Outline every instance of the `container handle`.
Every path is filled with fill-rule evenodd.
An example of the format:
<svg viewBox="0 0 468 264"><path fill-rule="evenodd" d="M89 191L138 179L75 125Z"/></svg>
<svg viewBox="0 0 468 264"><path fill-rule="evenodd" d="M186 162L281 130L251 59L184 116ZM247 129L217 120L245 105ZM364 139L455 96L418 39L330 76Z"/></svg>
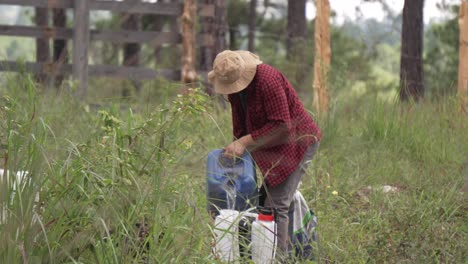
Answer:
<svg viewBox="0 0 468 264"><path fill-rule="evenodd" d="M219 155L218 158L218 160L223 167L229 167L231 168L238 164L242 162L242 159L239 157L230 158L225 156L224 155L224 150L222 150Z"/></svg>

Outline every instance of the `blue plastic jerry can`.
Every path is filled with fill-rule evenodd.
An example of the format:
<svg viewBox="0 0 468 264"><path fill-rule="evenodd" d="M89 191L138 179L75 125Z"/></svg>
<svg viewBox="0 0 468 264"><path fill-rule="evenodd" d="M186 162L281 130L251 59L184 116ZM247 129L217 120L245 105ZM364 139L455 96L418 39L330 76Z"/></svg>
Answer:
<svg viewBox="0 0 468 264"><path fill-rule="evenodd" d="M257 205L258 201L258 191L256 179L256 175L254 162L250 154L246 152L242 157L233 159L224 157L222 149L212 150L208 155L207 166L207 181L206 192L208 205L207 206L209 212L213 217L219 214L219 209L231 209L239 211L244 211Z"/></svg>

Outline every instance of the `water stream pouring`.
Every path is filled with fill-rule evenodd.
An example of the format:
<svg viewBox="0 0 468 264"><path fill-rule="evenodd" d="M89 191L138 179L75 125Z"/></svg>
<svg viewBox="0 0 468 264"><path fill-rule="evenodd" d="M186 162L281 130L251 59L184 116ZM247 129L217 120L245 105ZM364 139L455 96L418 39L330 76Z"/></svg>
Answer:
<svg viewBox="0 0 468 264"><path fill-rule="evenodd" d="M228 180L225 187L226 197L227 209L235 210L236 200L237 195L237 191L235 182L234 178L235 180L236 175L227 175Z"/></svg>

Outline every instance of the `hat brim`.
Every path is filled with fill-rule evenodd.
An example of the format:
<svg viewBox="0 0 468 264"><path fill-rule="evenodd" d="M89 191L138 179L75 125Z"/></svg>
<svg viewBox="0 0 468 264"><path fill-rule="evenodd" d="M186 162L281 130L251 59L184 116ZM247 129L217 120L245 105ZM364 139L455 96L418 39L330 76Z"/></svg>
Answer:
<svg viewBox="0 0 468 264"><path fill-rule="evenodd" d="M217 93L226 95L236 93L241 91L247 87L251 83L254 78L256 74L257 65L264 63L259 59L259 57L254 54L247 51L242 51L234 51L241 56L245 63L245 68L242 74L238 80L230 84L223 83L219 81L216 77L214 72L210 71L208 74L208 79L210 83L214 86L214 91Z"/></svg>

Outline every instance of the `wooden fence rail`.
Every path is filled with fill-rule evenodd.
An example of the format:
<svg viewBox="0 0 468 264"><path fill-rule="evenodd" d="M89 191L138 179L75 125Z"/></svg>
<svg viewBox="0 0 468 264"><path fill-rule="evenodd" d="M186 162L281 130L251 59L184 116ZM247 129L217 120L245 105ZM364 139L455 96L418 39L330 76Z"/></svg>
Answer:
<svg viewBox="0 0 468 264"><path fill-rule="evenodd" d="M116 31L108 30L90 30L90 41L108 41L117 44L132 42L133 43L146 43L154 47L166 44L173 44L180 43L181 39L181 34L178 32L167 32L145 31L146 32L123 30ZM31 37L35 38L68 39L73 39L74 30L67 28L42 27L28 26L20 26L0 25L0 35L9 36Z"/></svg>
<svg viewBox="0 0 468 264"><path fill-rule="evenodd" d="M183 7L182 3L162 3L158 2L154 3L134 2L98 1L100 0L87 0L90 1L89 8L91 10L97 10L117 12L135 13L142 14L157 14L162 15L177 16L181 15ZM27 6L49 8L75 8L75 0L0 0L0 4L5 5ZM206 17L215 15L215 5L201 5L197 12L199 16L203 16Z"/></svg>
<svg viewBox="0 0 468 264"><path fill-rule="evenodd" d="M180 78L180 69L163 69L155 70L143 67L127 67L108 65L88 65L88 49L90 41L105 41L117 44L130 43L144 43L156 48L165 44L176 45L182 42L181 32L134 31L130 30L90 30L90 11L95 10L139 14L149 14L181 17L184 5L179 1L172 3L147 3L136 1L125 1L121 2L113 1L85 0L0 0L0 5L6 5L25 6L43 8L66 8L73 9L74 19L73 28L66 28L43 26L34 26L0 25L0 36L6 36L27 37L39 39L61 39L73 41L72 64L66 64L42 62L32 62L18 63L11 61L0 61L0 71L25 71L40 74L45 74L53 76L67 74L72 74L79 84L78 94L82 97L86 96L87 89L88 75L132 79L153 79L159 76L171 79ZM197 12L199 17L214 17L216 9L214 4L206 5L199 5ZM204 34L199 36L202 45L211 46L215 40L213 36Z"/></svg>
<svg viewBox="0 0 468 264"><path fill-rule="evenodd" d="M149 80L157 78L158 76L170 79L177 79L180 75L180 70L163 69L155 70L143 67L131 67L108 65L89 65L89 76L109 77L121 79L136 79ZM35 74L62 75L72 74L72 64L68 64L58 65L54 63L46 63L34 62L36 63L29 62L19 63L15 61L2 61L0 64L0 71L29 72Z"/></svg>
<svg viewBox="0 0 468 264"><path fill-rule="evenodd" d="M162 3L158 2L154 3L148 3L132 1L126 1L122 2L112 1L86 0L79 1L73 0L1 0L0 4L22 6L28 6L48 8L75 8L78 3L83 1L88 2L89 10L100 10L116 12L120 12L144 14L154 14L174 16L180 15L182 11L182 4L178 3Z"/></svg>

